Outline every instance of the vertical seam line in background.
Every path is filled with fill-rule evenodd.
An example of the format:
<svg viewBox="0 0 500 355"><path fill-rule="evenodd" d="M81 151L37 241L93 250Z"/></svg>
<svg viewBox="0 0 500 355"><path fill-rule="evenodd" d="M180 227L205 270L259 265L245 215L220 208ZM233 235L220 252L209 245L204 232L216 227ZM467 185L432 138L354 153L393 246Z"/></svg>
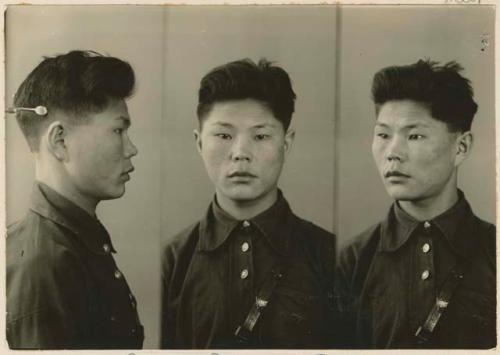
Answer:
<svg viewBox="0 0 500 355"><path fill-rule="evenodd" d="M160 268L159 272L160 280L160 287L159 304L161 309L162 299L161 301L162 293L162 282L161 284L163 270L162 269L162 259L163 235L164 197L164 185L166 170L165 158L164 153L165 137L162 133L166 131L165 107L166 83L166 77L167 57L166 53L167 49L167 19L168 5L163 5L162 18L162 22L161 49L162 53L161 72L161 93L160 130L161 128L160 140L161 144L160 149L160 176L159 187L160 191L159 196L160 199L159 204L159 236L158 240L159 246L159 252ZM158 342L156 345L161 349L161 340L162 336L161 331L161 310L160 311L160 315L157 319L158 331Z"/></svg>
<svg viewBox="0 0 500 355"><path fill-rule="evenodd" d="M334 162L333 166L334 170L333 174L334 180L333 196L334 204L333 219L334 223L333 230L337 237L337 246L338 244L338 235L340 230L339 225L339 209L340 205L339 200L339 161L340 158L339 149L340 117L341 113L341 62L342 40L342 5L338 4L336 5L335 38L335 50L334 91L334 122L333 126L334 144Z"/></svg>

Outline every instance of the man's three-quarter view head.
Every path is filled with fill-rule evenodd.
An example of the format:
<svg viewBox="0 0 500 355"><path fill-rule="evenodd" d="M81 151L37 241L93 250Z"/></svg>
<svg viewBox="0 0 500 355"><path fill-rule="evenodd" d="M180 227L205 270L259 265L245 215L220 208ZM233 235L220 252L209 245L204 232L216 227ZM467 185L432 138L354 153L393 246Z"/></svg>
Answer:
<svg viewBox="0 0 500 355"><path fill-rule="evenodd" d="M372 152L378 169L389 195L398 200L431 200L456 189L456 169L470 152L472 144L471 123L477 108L469 81L458 73L462 68L454 61L441 66L436 62L421 60L414 64L406 66L393 66L381 70L373 76L372 95L375 105L377 118L373 136Z"/></svg>

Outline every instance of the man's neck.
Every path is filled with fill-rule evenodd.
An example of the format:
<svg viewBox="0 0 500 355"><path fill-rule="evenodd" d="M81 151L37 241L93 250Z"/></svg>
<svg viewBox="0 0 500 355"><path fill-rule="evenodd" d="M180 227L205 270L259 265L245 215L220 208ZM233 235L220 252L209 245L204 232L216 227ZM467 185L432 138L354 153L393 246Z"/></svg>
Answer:
<svg viewBox="0 0 500 355"><path fill-rule="evenodd" d="M37 164L36 173L36 180L43 183L51 188L81 208L94 217L96 216L96 208L99 201L95 201L85 197L71 184L68 181L65 177L60 174L54 173L54 170L48 172L47 169L41 169Z"/></svg>
<svg viewBox="0 0 500 355"><path fill-rule="evenodd" d="M458 200L458 191L456 187L452 190L441 194L435 197L431 198L414 201L398 201L401 208L412 217L419 221L425 221L430 220L440 215L452 207Z"/></svg>
<svg viewBox="0 0 500 355"><path fill-rule="evenodd" d="M268 209L276 202L278 195L277 189L257 200L247 201L236 201L228 198L216 192L217 203L223 210L234 218L238 220L245 220L250 219L258 215Z"/></svg>

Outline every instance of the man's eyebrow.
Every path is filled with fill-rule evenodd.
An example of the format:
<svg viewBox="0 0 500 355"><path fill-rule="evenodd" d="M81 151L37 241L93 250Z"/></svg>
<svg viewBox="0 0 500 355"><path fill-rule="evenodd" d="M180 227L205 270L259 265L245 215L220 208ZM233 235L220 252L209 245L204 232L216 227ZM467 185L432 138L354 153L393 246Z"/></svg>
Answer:
<svg viewBox="0 0 500 355"><path fill-rule="evenodd" d="M123 116L119 116L115 118L115 120L119 120L123 121L126 126L129 127L131 125L131 121L129 117Z"/></svg>
<svg viewBox="0 0 500 355"><path fill-rule="evenodd" d="M212 125L223 126L223 127L232 128L233 126L232 124L222 121L217 121L213 123L212 124Z"/></svg>
<svg viewBox="0 0 500 355"><path fill-rule="evenodd" d="M403 127L405 129L410 129L422 127L427 128L431 127L429 125L425 123L421 123L417 122L418 123L411 123Z"/></svg>
<svg viewBox="0 0 500 355"><path fill-rule="evenodd" d="M260 124L254 125L253 128L258 128L256 129L270 127L272 128L274 128L277 126L273 123L262 123Z"/></svg>
<svg viewBox="0 0 500 355"><path fill-rule="evenodd" d="M418 123L411 123L400 128L408 130L410 129L422 127L428 128L430 127L428 124L424 123L416 122ZM378 122L378 120L375 125L375 126L379 126L385 128L389 128L391 127L387 124L382 122Z"/></svg>

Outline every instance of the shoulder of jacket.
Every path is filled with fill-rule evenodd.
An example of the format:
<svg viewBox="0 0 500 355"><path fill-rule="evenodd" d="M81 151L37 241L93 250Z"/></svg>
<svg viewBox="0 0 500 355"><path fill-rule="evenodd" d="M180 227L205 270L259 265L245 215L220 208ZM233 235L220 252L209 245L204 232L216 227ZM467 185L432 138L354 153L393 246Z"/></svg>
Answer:
<svg viewBox="0 0 500 355"><path fill-rule="evenodd" d="M361 249L365 247L370 241L379 237L380 231L381 222L372 225L367 228L360 233L349 239L349 241L343 249L342 247L341 253L345 250L352 249Z"/></svg>
<svg viewBox="0 0 500 355"><path fill-rule="evenodd" d="M320 242L327 243L334 243L337 237L332 233L317 225L310 221L306 220L294 215L295 222L298 227L298 231L303 235L307 236L307 238L311 238Z"/></svg>
<svg viewBox="0 0 500 355"><path fill-rule="evenodd" d="M28 226L24 225L24 221L19 223L17 229L13 231L7 238L6 247L7 252L6 263L8 272L14 274L25 274L30 277L40 276L41 277L46 277L50 274L58 274L65 275L80 269L84 265L81 261L81 256L70 241L61 230L57 230L51 225L46 226L42 221L37 221L34 216L33 226Z"/></svg>
<svg viewBox="0 0 500 355"><path fill-rule="evenodd" d="M197 221L173 236L164 241L161 249L163 258L171 258L183 253L187 249L193 248L193 244L196 244L199 238L199 233L200 221Z"/></svg>
<svg viewBox="0 0 500 355"><path fill-rule="evenodd" d="M38 248L42 250L52 248L48 245L59 245L55 248L68 249L73 249L73 238L68 237L75 234L70 230L65 228L49 219L31 211L29 211L22 219L9 225L7 229L7 246L22 245L26 248Z"/></svg>
<svg viewBox="0 0 500 355"><path fill-rule="evenodd" d="M336 236L332 233L318 226L311 222L295 216L296 226L296 232L302 241L302 244L310 258L321 267L322 270L328 275L333 274L335 265L336 251Z"/></svg>
<svg viewBox="0 0 500 355"><path fill-rule="evenodd" d="M496 259L496 226L493 224L485 221L474 215L475 227L473 232L475 236L480 237L480 242L486 253L494 263Z"/></svg>
<svg viewBox="0 0 500 355"><path fill-rule="evenodd" d="M340 248L339 255L339 263L344 265L349 264L355 264L358 260L362 254L366 253L368 248L374 251L378 245L380 234L380 230L381 222L374 224L367 228L362 232L349 239L349 241Z"/></svg>

